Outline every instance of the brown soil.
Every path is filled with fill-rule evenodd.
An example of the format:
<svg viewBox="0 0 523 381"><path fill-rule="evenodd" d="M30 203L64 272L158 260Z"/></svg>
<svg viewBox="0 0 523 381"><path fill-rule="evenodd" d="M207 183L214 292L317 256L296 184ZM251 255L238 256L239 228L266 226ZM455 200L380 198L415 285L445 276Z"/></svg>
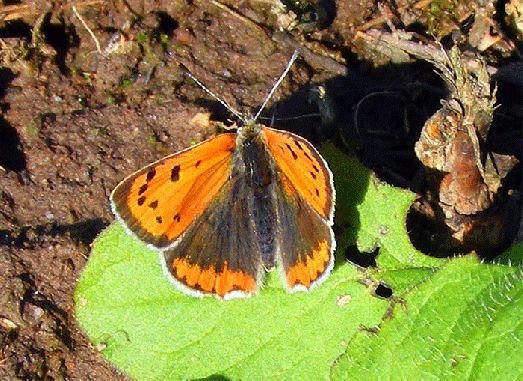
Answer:
<svg viewBox="0 0 523 381"><path fill-rule="evenodd" d="M394 81L409 81L416 77L417 66L374 71L372 66L385 62L383 58L364 51L362 43L355 39L356 30L377 19L376 26L386 25L373 1L337 0L337 18L327 29L317 30L318 24L290 30L286 22L295 18L277 7L278 1L165 1L147 2L130 0L126 2L85 1L75 4L81 21L70 3L58 1L51 7L44 1L3 3L12 5L1 7L0 39L2 43L0 141L0 290L0 379L5 380L123 380L128 378L104 360L81 331L74 317L73 290L89 256L89 245L100 231L113 220L107 197L117 183L133 171L163 156L215 135L215 128L205 118L227 122L228 114L219 104L184 75L178 64L183 63L203 83L240 111L254 111L286 65L295 47L305 47L303 58L296 63L273 99L283 101L277 109L267 111L266 116L298 116L318 112L318 106L309 102L309 84L329 80L336 101L361 95L373 88L384 88ZM302 133L315 143L337 133L331 128L324 128L317 116ZM345 65L370 75L366 83L345 78ZM100 51L83 22L88 25L100 45ZM300 130L302 123L290 123L286 128ZM431 68L423 70L427 79L433 76ZM360 87L349 91L351 81ZM504 57L511 55L509 49L503 52Z"/></svg>

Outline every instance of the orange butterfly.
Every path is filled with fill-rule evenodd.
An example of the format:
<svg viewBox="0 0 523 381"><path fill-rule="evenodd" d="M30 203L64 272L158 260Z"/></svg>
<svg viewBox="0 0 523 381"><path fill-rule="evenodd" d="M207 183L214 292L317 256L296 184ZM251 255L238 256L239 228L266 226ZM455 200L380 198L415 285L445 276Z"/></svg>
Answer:
<svg viewBox="0 0 523 381"><path fill-rule="evenodd" d="M308 290L324 281L331 271L334 261L335 238L332 230L335 196L331 173L325 161L308 141L290 132L276 130L256 123L259 112L254 119L248 120L234 133L225 133L185 150L166 157L139 170L122 181L111 194L112 210L120 222L131 232L147 244L160 251L161 263L170 280L182 291L193 296L215 295L226 299L253 295L259 290L265 273L277 265L282 271L283 282L289 292ZM284 73L268 95L268 100L289 69L296 56L296 52Z"/></svg>

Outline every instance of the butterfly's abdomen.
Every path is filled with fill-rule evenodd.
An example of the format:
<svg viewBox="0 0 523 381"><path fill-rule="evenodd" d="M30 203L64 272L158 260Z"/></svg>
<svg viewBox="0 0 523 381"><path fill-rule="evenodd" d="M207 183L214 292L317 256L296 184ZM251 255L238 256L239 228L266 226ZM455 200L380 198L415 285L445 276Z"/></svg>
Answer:
<svg viewBox="0 0 523 381"><path fill-rule="evenodd" d="M248 189L247 206L250 213L252 226L264 265L268 269L273 268L276 248L276 224L277 220L275 200L273 194L273 180L274 176L273 171L272 159L260 138L259 134L255 134L245 138L241 145L241 155L245 171L244 173L246 185Z"/></svg>

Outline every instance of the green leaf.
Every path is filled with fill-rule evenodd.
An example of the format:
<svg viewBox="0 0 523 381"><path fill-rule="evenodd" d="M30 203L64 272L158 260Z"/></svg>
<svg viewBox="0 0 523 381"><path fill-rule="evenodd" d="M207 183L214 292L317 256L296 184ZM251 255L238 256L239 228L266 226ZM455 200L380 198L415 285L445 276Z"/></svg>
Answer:
<svg viewBox="0 0 523 381"><path fill-rule="evenodd" d="M112 224L94 243L90 259L80 279L75 295L78 320L90 339L106 358L136 380L164 380L195 379L213 376L247 380L402 379L521 379L519 367L522 340L521 269L513 267L479 263L474 256L450 259L430 258L416 251L409 242L404 218L414 197L411 193L377 182L366 169L331 146L326 146L322 153L329 162L336 181L337 198L336 223L338 248L335 268L324 284L309 293L286 294L276 271L267 275L265 285L258 296L248 299L219 300L212 298L197 299L178 292L162 273L157 252L147 250L140 241L127 235L119 224ZM379 249L378 266L363 273L343 260L346 247L356 242L361 250ZM381 282L390 285L394 293L392 301L375 298L363 284L375 284ZM503 258L504 263L514 263L523 258L521 246L514 246Z"/></svg>
<svg viewBox="0 0 523 381"><path fill-rule="evenodd" d="M386 268L426 267L439 266L444 262L440 259L432 258L421 253L412 246L406 231L406 218L407 212L415 196L412 192L396 188L386 184L382 184L374 178L369 185L364 202L358 208L361 220L361 227L358 237L358 247L363 251L372 250L376 247L380 247L380 254L376 261L379 267Z"/></svg>
<svg viewBox="0 0 523 381"><path fill-rule="evenodd" d="M340 358L331 375L333 380L348 380L352 379L371 380L514 380L522 378L521 355L523 351L523 323L522 272L520 268L480 263L474 256L452 259L417 286L406 292L390 312L377 333L363 331L358 333L345 354Z"/></svg>
<svg viewBox="0 0 523 381"><path fill-rule="evenodd" d="M327 379L332 362L345 351L345 340L356 332L361 324L376 325L390 302L371 297L367 289L356 281L362 277L352 265L341 262L322 286L308 293L286 294L276 271L268 274L267 284L257 297L224 301L213 298L196 299L181 293L174 288L162 273L157 253L146 249L140 241L127 235L119 224L115 222L95 242L90 259L82 275L75 294L77 319L95 346L103 348L102 353L107 359L136 380L165 380L192 379L218 375L235 379L256 379L273 380L290 379L308 380ZM338 299L344 296L347 303L340 303Z"/></svg>
<svg viewBox="0 0 523 381"><path fill-rule="evenodd" d="M479 263L474 256L449 259L430 258L417 251L411 244L406 231L405 217L414 195L381 183L369 175L370 182L358 184L366 186L364 198L356 197L358 225L356 236L359 249L371 251L378 247L377 268L367 270L367 277L381 281L392 287L395 301L379 326L356 333L347 350L332 369L331 380L348 380L355 379L367 380L444 379L454 380L471 379L500 379L504 380L521 379L520 357L523 349L521 285L522 268ZM523 256L522 244L510 248L499 260L503 263L521 263ZM332 170L343 178L351 176L335 166ZM345 163L334 153L330 162ZM348 190L350 185L342 184Z"/></svg>
<svg viewBox="0 0 523 381"><path fill-rule="evenodd" d="M516 265L521 266L523 263L523 242L519 242L507 250L496 262L501 263L512 265Z"/></svg>
<svg viewBox="0 0 523 381"><path fill-rule="evenodd" d="M350 233L344 235L356 239L359 251L370 252L379 247L379 255L377 259L378 266L383 268L428 267L441 266L445 260L429 257L419 252L412 245L409 239L406 228L406 216L412 202L416 198L414 193L382 183L378 180L364 167L355 160L344 155L332 145L326 145L322 152L334 174L336 189L338 196L338 203L336 209L336 226L342 226L350 223Z"/></svg>

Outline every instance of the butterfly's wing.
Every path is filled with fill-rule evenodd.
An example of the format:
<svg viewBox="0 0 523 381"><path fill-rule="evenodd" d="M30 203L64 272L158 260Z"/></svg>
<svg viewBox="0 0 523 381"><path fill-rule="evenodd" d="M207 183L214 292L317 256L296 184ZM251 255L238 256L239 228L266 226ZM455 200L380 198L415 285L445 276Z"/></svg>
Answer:
<svg viewBox="0 0 523 381"><path fill-rule="evenodd" d="M264 128L264 132L269 146L279 169L276 176L277 188L277 211L279 222L279 232L276 238L278 247L278 260L283 272L284 281L289 291L307 290L319 284L330 274L334 261L335 238L332 229L335 193L332 181L332 175L325 161L308 141L292 133Z"/></svg>
<svg viewBox="0 0 523 381"><path fill-rule="evenodd" d="M318 215L314 210L295 189L286 177L282 176L281 180L282 186L279 193L277 205L280 231L277 237L278 253L277 260L280 267L283 271L283 278L287 289L291 292L308 290L322 283L330 273L334 262L333 254L335 247L335 241L333 232L329 223Z"/></svg>
<svg viewBox="0 0 523 381"><path fill-rule="evenodd" d="M172 282L181 290L191 295L199 297L208 294L213 294L226 299L253 295L259 287L263 276L263 266L258 245L253 228L252 218L245 210L249 194L243 173L234 173L207 207L195 220L189 227L177 245L163 252L164 260L164 269Z"/></svg>
<svg viewBox="0 0 523 381"><path fill-rule="evenodd" d="M334 209L335 193L332 179L332 175L325 161L313 146L305 139L295 134L285 131L276 130L264 126L263 131L266 137L268 145L278 166L293 187L303 199L308 204L315 210L317 214L330 224L332 224Z"/></svg>
<svg viewBox="0 0 523 381"><path fill-rule="evenodd" d="M236 134L226 133L178 153L169 156L149 165L126 178L115 188L110 197L113 212L128 230L146 243L157 249L163 249L174 245L193 222L198 215L202 213L224 185L230 175L232 154L235 149Z"/></svg>

